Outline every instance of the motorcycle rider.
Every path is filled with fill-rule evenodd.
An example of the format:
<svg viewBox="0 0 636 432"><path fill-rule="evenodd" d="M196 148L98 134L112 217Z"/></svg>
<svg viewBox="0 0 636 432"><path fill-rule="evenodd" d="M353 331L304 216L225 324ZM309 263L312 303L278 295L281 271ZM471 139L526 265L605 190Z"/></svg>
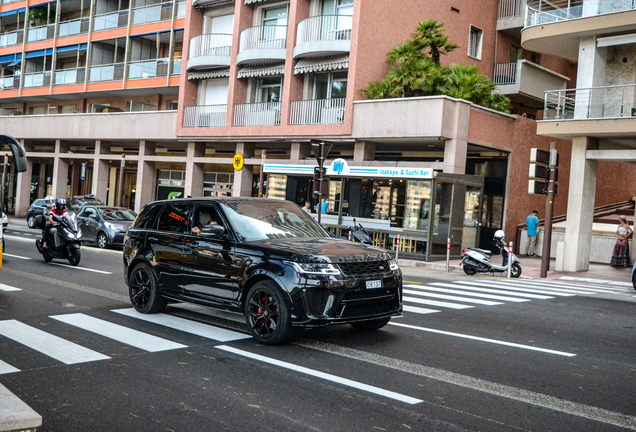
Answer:
<svg viewBox="0 0 636 432"><path fill-rule="evenodd" d="M58 198L55 202L55 207L50 210L48 218L49 223L53 226L58 225L57 218L62 216L67 213L66 206L66 199L62 198ZM53 235L56 235L57 230L51 229Z"/></svg>
<svg viewBox="0 0 636 432"><path fill-rule="evenodd" d="M43 211L43 216L45 217L46 221L44 228L42 230L42 247L45 248L47 247L46 238L46 234L50 227L48 220L50 211L55 205L55 198L51 195L45 196L45 207Z"/></svg>

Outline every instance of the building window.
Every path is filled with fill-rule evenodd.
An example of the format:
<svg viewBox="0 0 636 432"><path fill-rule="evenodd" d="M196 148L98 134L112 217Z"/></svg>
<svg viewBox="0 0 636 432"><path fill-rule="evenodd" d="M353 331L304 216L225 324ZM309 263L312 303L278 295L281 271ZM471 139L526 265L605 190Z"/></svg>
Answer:
<svg viewBox="0 0 636 432"><path fill-rule="evenodd" d="M481 58L482 48L483 30L473 26L470 26L470 30L468 52L468 56L480 60Z"/></svg>
<svg viewBox="0 0 636 432"><path fill-rule="evenodd" d="M348 74L348 72L334 72L332 73L323 73L315 75L314 86L314 100L325 99L335 99L346 98Z"/></svg>
<svg viewBox="0 0 636 432"><path fill-rule="evenodd" d="M40 107L30 107L29 110L29 115L42 115L46 114L46 107L42 106Z"/></svg>
<svg viewBox="0 0 636 432"><path fill-rule="evenodd" d="M537 53L530 53L530 62L532 62L536 64L540 64L541 55Z"/></svg>
<svg viewBox="0 0 636 432"><path fill-rule="evenodd" d="M76 105L61 105L63 106L58 106L57 112L61 114L68 114L75 113L77 112L77 108Z"/></svg>
<svg viewBox="0 0 636 432"><path fill-rule="evenodd" d="M280 102L282 99L282 77L272 77L268 78L262 78L257 80L256 99L256 103Z"/></svg>
<svg viewBox="0 0 636 432"><path fill-rule="evenodd" d="M166 103L166 110L170 111L171 110L178 110L178 100L168 100Z"/></svg>

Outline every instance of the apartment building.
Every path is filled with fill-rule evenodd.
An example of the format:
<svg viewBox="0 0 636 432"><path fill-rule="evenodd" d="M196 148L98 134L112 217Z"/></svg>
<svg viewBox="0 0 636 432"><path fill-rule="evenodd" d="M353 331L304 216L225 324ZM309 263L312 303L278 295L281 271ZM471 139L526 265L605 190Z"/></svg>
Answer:
<svg viewBox="0 0 636 432"><path fill-rule="evenodd" d="M577 65L576 87L546 92L543 121L538 122L537 131L539 135L572 141L570 180L568 195L567 221L563 262L565 271L588 270L593 224L593 207L603 200L606 191L621 188L634 196L634 172L629 165L636 161L635 145L636 131L636 60L636 11L633 2L620 0L601 1L575 0L549 2L543 0L527 4L521 46L541 53L559 57ZM603 168L609 165L616 166L621 162L620 173L607 172Z"/></svg>
<svg viewBox="0 0 636 432"><path fill-rule="evenodd" d="M2 133L21 139L27 149L29 172L9 176L10 206L23 216L31 200L49 193L59 196L92 193L111 204L119 204L138 210L149 201L175 196L265 195L315 205L313 171L316 164L311 139L334 143L325 164L330 180L323 193L330 209L322 221L339 229L359 222L374 232L375 243L391 247L400 234L404 256L431 259L445 252L448 236L454 256L467 246L489 246L494 230L504 228L511 233L533 208L542 209L544 198L527 194L526 174L530 147L549 148L550 137L537 136L535 118L542 118L544 91L571 88L577 68L557 54L522 48L521 33L524 23L514 12L525 10L525 5L487 0L477 2L360 0L194 0L190 2L138 2L98 0L63 0L50 3L24 0L0 6L0 75L4 86L0 92ZM409 39L419 22L430 18L443 23L452 42L462 47L442 58L442 62L475 65L513 100L514 114L504 114L457 99L441 96L367 101L362 91L373 81L381 80L388 70L385 54L394 46ZM561 159L560 195L568 189L570 144L566 139L558 142L567 155ZM244 167L236 172L231 164L235 153L244 155ZM610 202L623 192L618 188L602 198ZM556 213L565 214L566 199L556 203ZM267 183L263 192L258 188L261 172Z"/></svg>

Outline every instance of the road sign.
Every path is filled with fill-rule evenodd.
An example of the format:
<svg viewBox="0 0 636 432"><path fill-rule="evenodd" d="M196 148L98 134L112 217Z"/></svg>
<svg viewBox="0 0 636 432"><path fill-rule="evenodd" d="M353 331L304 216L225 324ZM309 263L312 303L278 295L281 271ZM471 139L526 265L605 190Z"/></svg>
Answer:
<svg viewBox="0 0 636 432"><path fill-rule="evenodd" d="M81 163L80 178L83 182L86 178L86 172L87 164L88 163L85 162Z"/></svg>
<svg viewBox="0 0 636 432"><path fill-rule="evenodd" d="M242 153L238 153L234 155L233 162L233 166L236 171L240 171L243 167L244 163L244 159Z"/></svg>

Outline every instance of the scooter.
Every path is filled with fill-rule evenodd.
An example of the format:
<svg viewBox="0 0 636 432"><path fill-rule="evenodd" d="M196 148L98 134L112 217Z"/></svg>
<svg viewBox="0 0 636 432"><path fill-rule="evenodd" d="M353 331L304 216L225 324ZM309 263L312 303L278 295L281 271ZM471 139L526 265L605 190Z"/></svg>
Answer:
<svg viewBox="0 0 636 432"><path fill-rule="evenodd" d="M370 234L365 230L361 224L357 224L355 217L353 220L353 229L350 228L351 240L355 242L358 242L366 244L372 244L372 238Z"/></svg>
<svg viewBox="0 0 636 432"><path fill-rule="evenodd" d="M70 265L75 266L79 264L81 257L80 241L82 236L81 230L79 230L75 214L71 215L67 213L62 216L52 215L57 224L51 226L46 235L47 248L44 248L41 239L36 240L36 246L46 262L50 262L53 259L64 259L68 260ZM36 217L36 226L41 229L44 228L46 224L44 216L40 215Z"/></svg>
<svg viewBox="0 0 636 432"><path fill-rule="evenodd" d="M513 254L508 252L505 242L505 234L501 229L495 232L494 240L503 257L503 262L501 266L491 263L492 252L487 250L476 248L468 248L463 251L464 255L461 264L466 275L473 275L477 273L500 273L508 271L508 263L510 259L511 267L510 272L512 278L518 278L522 272L519 259Z"/></svg>

